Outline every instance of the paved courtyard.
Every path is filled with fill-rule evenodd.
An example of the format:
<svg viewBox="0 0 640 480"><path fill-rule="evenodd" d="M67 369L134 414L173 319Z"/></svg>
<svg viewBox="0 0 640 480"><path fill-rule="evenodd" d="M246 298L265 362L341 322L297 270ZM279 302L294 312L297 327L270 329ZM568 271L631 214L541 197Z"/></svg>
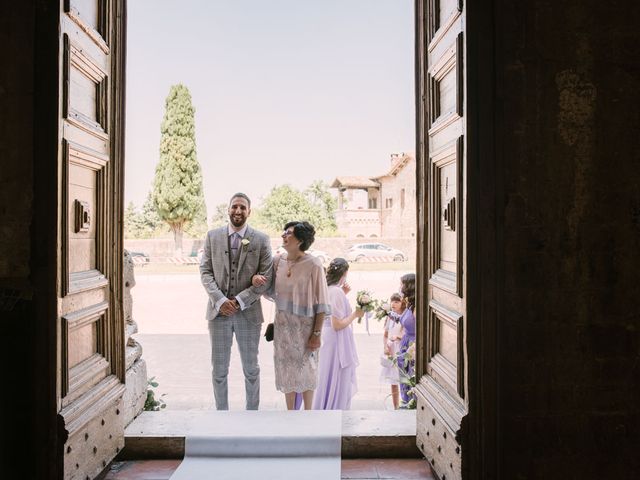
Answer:
<svg viewBox="0 0 640 480"><path fill-rule="evenodd" d="M157 395L166 394L162 397L168 408L179 410L213 408L209 355L210 350L207 326L204 316L207 298L197 273L173 274L148 274L137 268L135 272L136 286L132 289L133 303L133 316L138 325L139 333L134 336L141 343L149 374L158 381ZM352 410L377 410L392 409L389 385L379 383L380 366L379 359L382 349L382 324L371 317L369 321L369 334L366 329L366 321L353 325L360 363L357 370L358 380L358 391L352 402ZM362 289L370 290L376 298L385 299L398 289L399 279L406 271L350 271L349 282L353 288L349 297L354 305L355 292ZM261 371L261 410L285 409L284 396L275 390L273 368L273 344L262 340L259 356ZM235 410L244 409L244 383L239 356L234 345L232 353L229 381L230 409ZM265 324L273 318L273 303L264 299Z"/></svg>

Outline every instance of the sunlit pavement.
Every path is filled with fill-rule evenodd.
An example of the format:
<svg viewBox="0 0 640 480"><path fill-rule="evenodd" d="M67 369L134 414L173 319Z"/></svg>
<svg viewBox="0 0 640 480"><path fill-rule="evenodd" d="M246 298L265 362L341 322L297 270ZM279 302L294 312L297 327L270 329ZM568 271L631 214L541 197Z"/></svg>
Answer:
<svg viewBox="0 0 640 480"><path fill-rule="evenodd" d="M134 336L142 346L149 377L155 377L159 385L156 389L158 396L162 395L168 409L192 409L213 408L210 367L210 348L205 314L206 306L206 295L197 274L147 275L136 270L136 286L132 289L133 303L133 317L137 324L139 333ZM352 401L352 409L365 410L392 409L389 385L379 383L380 366L379 359L382 350L382 323L370 318L368 335L364 320L359 324L353 324L360 365L357 370L358 380L358 391ZM398 289L400 276L406 272L390 271L355 271L350 273L349 280L352 290L348 296L353 305L356 291L363 289L371 290L375 298L386 299ZM285 409L284 396L275 390L273 367L273 344L263 340L260 345L259 359L261 370L261 409ZM230 409L244 409L244 380L237 348L233 348L229 379ZM273 304L267 300L263 300L265 324L273 318Z"/></svg>

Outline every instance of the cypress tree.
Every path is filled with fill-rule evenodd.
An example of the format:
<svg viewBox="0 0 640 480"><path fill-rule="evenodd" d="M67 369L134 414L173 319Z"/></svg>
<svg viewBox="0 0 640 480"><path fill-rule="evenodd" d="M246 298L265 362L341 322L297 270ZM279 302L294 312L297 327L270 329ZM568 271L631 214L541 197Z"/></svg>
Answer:
<svg viewBox="0 0 640 480"><path fill-rule="evenodd" d="M194 109L188 88L181 84L171 86L165 102L165 112L161 127L160 158L156 169L153 190L153 201L160 218L167 223L174 236L176 255L182 256L182 238L185 226L195 219L206 215L201 168L196 155Z"/></svg>

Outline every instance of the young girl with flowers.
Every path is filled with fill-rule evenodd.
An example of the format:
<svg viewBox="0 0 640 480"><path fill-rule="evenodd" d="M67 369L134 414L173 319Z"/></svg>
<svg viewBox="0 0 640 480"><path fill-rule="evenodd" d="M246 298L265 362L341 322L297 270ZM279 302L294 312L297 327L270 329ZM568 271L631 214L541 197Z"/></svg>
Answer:
<svg viewBox="0 0 640 480"><path fill-rule="evenodd" d="M394 409L399 409L399 368L394 360L400 349L400 342L403 335L403 328L400 322L400 317L403 311L402 302L402 298L400 294L394 293L390 298L389 304L380 306L386 311L383 339L383 353L381 357L381 363L382 367L379 380L383 383L390 384L391 390L391 396Z"/></svg>

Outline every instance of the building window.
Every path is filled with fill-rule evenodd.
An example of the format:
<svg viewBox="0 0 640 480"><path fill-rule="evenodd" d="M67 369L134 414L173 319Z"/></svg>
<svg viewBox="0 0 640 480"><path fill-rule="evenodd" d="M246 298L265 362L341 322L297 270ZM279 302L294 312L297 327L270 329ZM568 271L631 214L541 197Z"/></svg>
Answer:
<svg viewBox="0 0 640 480"><path fill-rule="evenodd" d="M392 208L393 203L393 199L391 198L387 198L385 201L385 208L389 209Z"/></svg>
<svg viewBox="0 0 640 480"><path fill-rule="evenodd" d="M369 198L369 202L368 200L369 205L369 209L376 209L377 207L377 198Z"/></svg>
<svg viewBox="0 0 640 480"><path fill-rule="evenodd" d="M401 209L404 209L405 207L405 188L401 189L400 206Z"/></svg>

